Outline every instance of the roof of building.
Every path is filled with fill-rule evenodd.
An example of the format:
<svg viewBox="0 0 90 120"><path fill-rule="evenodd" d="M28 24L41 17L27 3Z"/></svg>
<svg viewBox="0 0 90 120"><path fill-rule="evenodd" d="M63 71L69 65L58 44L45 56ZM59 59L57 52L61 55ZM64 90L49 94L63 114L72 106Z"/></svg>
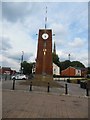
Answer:
<svg viewBox="0 0 90 120"><path fill-rule="evenodd" d="M74 67L70 66L70 68L73 68L79 70L87 70L87 68L86 68ZM69 68L68 66L66 69L62 70L63 71Z"/></svg>
<svg viewBox="0 0 90 120"><path fill-rule="evenodd" d="M2 67L2 69L7 70L11 70L11 68L9 67Z"/></svg>

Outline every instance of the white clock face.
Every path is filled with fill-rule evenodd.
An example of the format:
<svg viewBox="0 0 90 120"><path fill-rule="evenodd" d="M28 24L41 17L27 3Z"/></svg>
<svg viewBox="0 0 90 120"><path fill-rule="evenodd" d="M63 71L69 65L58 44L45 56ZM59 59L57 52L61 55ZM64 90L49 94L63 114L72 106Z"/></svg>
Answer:
<svg viewBox="0 0 90 120"><path fill-rule="evenodd" d="M42 38L45 40L48 39L49 35L47 33L43 33L45 34L42 34Z"/></svg>

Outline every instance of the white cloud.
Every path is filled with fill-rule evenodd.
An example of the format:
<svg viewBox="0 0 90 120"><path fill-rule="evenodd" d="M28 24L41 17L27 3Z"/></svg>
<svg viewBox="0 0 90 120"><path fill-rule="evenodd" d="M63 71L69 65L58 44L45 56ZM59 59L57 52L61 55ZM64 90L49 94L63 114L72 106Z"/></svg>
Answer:
<svg viewBox="0 0 90 120"><path fill-rule="evenodd" d="M3 2L2 5L2 16L4 20L4 18L10 21L11 22L15 22L20 19L22 19L27 16L30 11L31 11L32 7L32 3L30 4L26 3L28 2L21 3L23 2L10 2L12 3Z"/></svg>
<svg viewBox="0 0 90 120"><path fill-rule="evenodd" d="M19 64L17 59L21 56L23 50L25 54L24 55L25 59L30 62L35 60L37 52L37 43L38 39L36 35L37 34L39 29L44 28L45 10L46 4L48 8L48 12L47 14L48 18L47 27L52 29L55 34L55 37L53 37L53 41L57 42L56 43L57 52L60 58L60 60L64 60L68 59L68 55L70 52L71 56L71 59L74 60L76 59L79 60L87 65L85 58L84 60L84 56L86 57L86 54L85 54L87 47L86 41L87 31L87 3L71 3L73 2L67 3L57 3L55 0L55 3L51 2L52 3L38 3L40 2L32 3L28 2L26 3L22 2L14 3L8 3L7 5L7 2L2 5L6 5L3 8L3 38L8 38L6 42L3 43L5 47L5 43L8 48L8 44L12 47L9 49L7 49L7 51L3 53L3 58L5 58L3 62L3 65L10 65L11 63L11 67L19 69ZM80 53L84 55L83 56L80 56L78 52L78 50L84 51ZM71 42L69 41L72 40Z"/></svg>
<svg viewBox="0 0 90 120"><path fill-rule="evenodd" d="M9 39L4 37L0 37L0 44L1 42L0 50L6 51L12 48L11 43L10 45L10 40Z"/></svg>
<svg viewBox="0 0 90 120"><path fill-rule="evenodd" d="M80 61L86 66L88 66L88 53L85 49L85 51L79 51L76 55L74 54L76 60Z"/></svg>
<svg viewBox="0 0 90 120"><path fill-rule="evenodd" d="M8 67L12 67L10 68L14 69L18 71L20 68L20 63L15 61L16 60L13 60L2 55L2 61L1 60L0 62L2 62L2 67L3 66Z"/></svg>
<svg viewBox="0 0 90 120"><path fill-rule="evenodd" d="M68 30L67 26L64 25L60 23L56 23L54 22L52 23L50 28L52 28L53 32L55 35L53 38L53 41L55 41L57 48L58 49L59 49L61 45L62 47L65 43L68 36Z"/></svg>
<svg viewBox="0 0 90 120"><path fill-rule="evenodd" d="M13 0L13 2L89 2L89 0ZM12 0L1 0L4 2L12 2Z"/></svg>
<svg viewBox="0 0 90 120"><path fill-rule="evenodd" d="M83 46L85 44L85 40L84 40L80 38L76 38L73 40L69 43L68 43L70 47L78 48Z"/></svg>
<svg viewBox="0 0 90 120"><path fill-rule="evenodd" d="M33 53L35 51L36 45L36 41L28 34L20 23L13 24L11 23L6 23L8 22L5 23L4 21L3 26L3 36L8 36L8 37L10 40L13 48L12 51L18 51L18 52L22 51L26 51L26 52L30 51L30 53Z"/></svg>
<svg viewBox="0 0 90 120"><path fill-rule="evenodd" d="M85 66L88 66L88 54L87 50L79 51L79 52L71 50L70 52L65 50L66 49L63 50L61 49L56 51L59 57L60 61L62 61L69 60L68 54L69 55L70 53L70 61L78 61L82 62Z"/></svg>
<svg viewBox="0 0 90 120"><path fill-rule="evenodd" d="M66 35L67 31L66 26L62 25L64 24L58 23L53 23L52 22L51 27L55 33L56 35L57 37L57 35L62 36Z"/></svg>
<svg viewBox="0 0 90 120"><path fill-rule="evenodd" d="M3 40L3 47L6 49L8 47L7 51L8 50L7 55L4 54L4 57L7 59L3 62L3 65L6 65L5 62L6 61L7 64L8 62L7 66L8 64L9 66L11 62L11 68L12 66L14 61L16 65L16 63L15 59L11 59L13 58L20 59L22 52L23 50L24 52L24 60L26 60L30 62L30 61L34 61L36 56L36 49L37 45L36 47L37 43L36 40L32 38L31 34L29 35L25 30L22 24L18 23L20 22L14 24L6 22L7 21L4 21L3 26L3 38L7 38L7 37L9 38L5 40L5 43ZM18 71L18 66L17 69ZM6 44L6 48L5 46Z"/></svg>

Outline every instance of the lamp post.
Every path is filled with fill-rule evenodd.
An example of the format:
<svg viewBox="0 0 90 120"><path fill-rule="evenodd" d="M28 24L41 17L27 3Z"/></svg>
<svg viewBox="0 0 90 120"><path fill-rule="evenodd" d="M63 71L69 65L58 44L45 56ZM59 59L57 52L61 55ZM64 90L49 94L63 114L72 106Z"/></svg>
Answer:
<svg viewBox="0 0 90 120"><path fill-rule="evenodd" d="M69 60L69 81L70 79L70 54L68 54Z"/></svg>
<svg viewBox="0 0 90 120"><path fill-rule="evenodd" d="M23 73L23 69L22 65L23 61L24 51L22 51L21 62L21 75Z"/></svg>

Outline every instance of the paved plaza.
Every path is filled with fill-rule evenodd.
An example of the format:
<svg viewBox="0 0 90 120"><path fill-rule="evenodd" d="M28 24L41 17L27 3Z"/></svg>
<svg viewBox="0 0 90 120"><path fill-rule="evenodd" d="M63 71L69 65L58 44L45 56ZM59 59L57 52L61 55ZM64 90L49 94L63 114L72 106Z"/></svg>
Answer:
<svg viewBox="0 0 90 120"><path fill-rule="evenodd" d="M88 116L88 98L86 97L78 97L67 95L56 95L48 93L37 93L32 91L32 92L19 91L15 90L16 91L8 90L3 90L3 95L2 114L3 118L87 118Z"/></svg>
<svg viewBox="0 0 90 120"><path fill-rule="evenodd" d="M17 81L16 84L15 90L12 90L12 81L8 80L3 82L2 99L2 117L5 118L88 118L88 97L85 96L85 90L80 88L79 85L73 84L68 84L69 90L69 94L67 95L64 94L64 88L58 89L53 88L52 90L51 88L49 93L47 93L47 89L42 87L33 87L33 91L29 91L29 87L28 86L20 85L19 84ZM60 82L60 84L64 85L66 83L64 82Z"/></svg>
<svg viewBox="0 0 90 120"><path fill-rule="evenodd" d="M56 81L63 86L65 86L66 82L68 87L68 94L71 95L76 96L80 96L85 97L86 95L86 89L84 89L80 88L80 84L67 83L68 82L60 81ZM20 81L21 80L16 80L15 83L15 90L29 91L30 86L28 85L20 85L20 82L22 82L22 80ZM65 88L51 88L50 86L50 93L54 94L61 95L65 94ZM11 90L13 85L13 81L11 80L6 80L8 81L3 81L2 88L4 89ZM47 92L47 88L43 87L39 87L33 86L32 89L33 91L41 93L46 93Z"/></svg>

